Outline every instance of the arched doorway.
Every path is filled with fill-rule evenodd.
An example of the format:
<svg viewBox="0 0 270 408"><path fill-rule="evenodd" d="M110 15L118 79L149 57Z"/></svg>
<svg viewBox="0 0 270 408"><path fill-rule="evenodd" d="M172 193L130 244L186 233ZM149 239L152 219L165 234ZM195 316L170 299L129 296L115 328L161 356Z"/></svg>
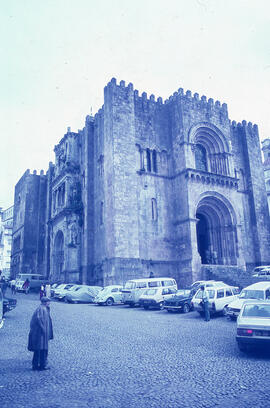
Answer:
<svg viewBox="0 0 270 408"><path fill-rule="evenodd" d="M196 226L197 230L197 243L198 251L200 255L202 264L212 264L233 265L237 265L237 240L235 216L232 213L232 208L230 208L220 199L214 196L207 196L202 199L197 206L196 217L198 221Z"/></svg>
<svg viewBox="0 0 270 408"><path fill-rule="evenodd" d="M63 271L64 259L64 238L63 231L59 230L56 235L54 242L54 277L56 281L60 280L62 271Z"/></svg>

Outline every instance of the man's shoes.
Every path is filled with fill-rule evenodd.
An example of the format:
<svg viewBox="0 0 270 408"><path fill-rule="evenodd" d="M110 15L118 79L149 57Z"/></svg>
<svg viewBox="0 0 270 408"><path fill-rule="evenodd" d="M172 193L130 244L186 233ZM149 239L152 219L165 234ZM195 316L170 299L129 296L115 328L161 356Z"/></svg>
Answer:
<svg viewBox="0 0 270 408"><path fill-rule="evenodd" d="M39 367L32 366L32 370L35 371L39 370Z"/></svg>
<svg viewBox="0 0 270 408"><path fill-rule="evenodd" d="M50 370L50 367L48 366L44 367L40 367L39 370L41 371L46 370Z"/></svg>

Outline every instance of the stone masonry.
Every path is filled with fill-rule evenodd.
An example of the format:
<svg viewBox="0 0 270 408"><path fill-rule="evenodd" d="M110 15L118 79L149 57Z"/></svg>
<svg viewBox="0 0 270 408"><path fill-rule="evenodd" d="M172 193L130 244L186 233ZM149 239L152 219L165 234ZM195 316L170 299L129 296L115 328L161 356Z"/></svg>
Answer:
<svg viewBox="0 0 270 408"><path fill-rule="evenodd" d="M104 104L95 116L87 116L84 129L74 132L68 130L55 149L55 163L50 165L46 177L46 220L44 248L46 273L52 281L68 281L104 285L124 282L129 279L148 276L151 270L157 276L170 276L176 278L181 287L208 274L217 278L230 277L237 283L237 276L248 278L254 265L269 264L269 216L257 124L231 122L228 116L227 105L181 89L165 101L134 90L132 84L119 83L113 78L104 89Z"/></svg>

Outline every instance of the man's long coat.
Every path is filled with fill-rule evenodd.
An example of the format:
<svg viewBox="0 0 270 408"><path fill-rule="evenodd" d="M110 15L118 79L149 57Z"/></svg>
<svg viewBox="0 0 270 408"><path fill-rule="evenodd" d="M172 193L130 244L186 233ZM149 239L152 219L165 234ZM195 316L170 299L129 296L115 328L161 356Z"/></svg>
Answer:
<svg viewBox="0 0 270 408"><path fill-rule="evenodd" d="M53 334L52 323L49 310L45 304L41 304L35 311L32 317L30 325L30 330L28 340L28 350L31 351L44 350L48 350L48 341L53 338Z"/></svg>

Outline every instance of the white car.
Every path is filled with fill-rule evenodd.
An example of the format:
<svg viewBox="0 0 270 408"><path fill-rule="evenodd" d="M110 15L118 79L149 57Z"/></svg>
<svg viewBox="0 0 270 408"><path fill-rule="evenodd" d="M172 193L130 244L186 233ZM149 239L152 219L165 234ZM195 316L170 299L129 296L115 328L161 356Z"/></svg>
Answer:
<svg viewBox="0 0 270 408"><path fill-rule="evenodd" d="M122 291L123 287L120 285L111 285L103 288L97 295L94 300L94 304L95 303L99 305L105 305L110 306L114 304L124 303L123 302L123 298Z"/></svg>
<svg viewBox="0 0 270 408"><path fill-rule="evenodd" d="M206 288L209 296L209 310L210 314L223 313L225 316L227 313L227 309L229 304L237 298L237 296L234 292L234 288L221 282L219 282L214 286ZM202 314L204 313L202 302L202 292L200 288L193 297L192 302L194 309L195 310Z"/></svg>
<svg viewBox="0 0 270 408"><path fill-rule="evenodd" d="M265 346L269 347L270 343L270 301L253 301L248 303L244 303L237 319L237 328L236 339L238 346L241 351L248 351L251 347L256 346Z"/></svg>
<svg viewBox="0 0 270 408"><path fill-rule="evenodd" d="M93 303L96 296L97 296L98 292L102 290L102 288L97 286L80 285L76 285L69 290L68 290L65 296L65 301L71 303Z"/></svg>
<svg viewBox="0 0 270 408"><path fill-rule="evenodd" d="M60 300L64 300L66 295L68 292L70 290L76 288L74 287L79 285L71 284L61 284L55 289L54 294L54 298Z"/></svg>
<svg viewBox="0 0 270 408"><path fill-rule="evenodd" d="M177 289L170 287L160 287L156 288L152 288L146 289L140 297L139 300L139 305L143 307L146 311L150 308L154 308L163 309L164 307L164 301L168 298L172 297L172 295L176 294L177 290Z"/></svg>
<svg viewBox="0 0 270 408"><path fill-rule="evenodd" d="M239 314L243 304L250 300L262 300L260 301L266 300L270 298L270 282L257 282L257 283L250 285L242 290L240 294L237 298L237 299L230 303L227 309L227 317L231 319L232 320L236 319Z"/></svg>

